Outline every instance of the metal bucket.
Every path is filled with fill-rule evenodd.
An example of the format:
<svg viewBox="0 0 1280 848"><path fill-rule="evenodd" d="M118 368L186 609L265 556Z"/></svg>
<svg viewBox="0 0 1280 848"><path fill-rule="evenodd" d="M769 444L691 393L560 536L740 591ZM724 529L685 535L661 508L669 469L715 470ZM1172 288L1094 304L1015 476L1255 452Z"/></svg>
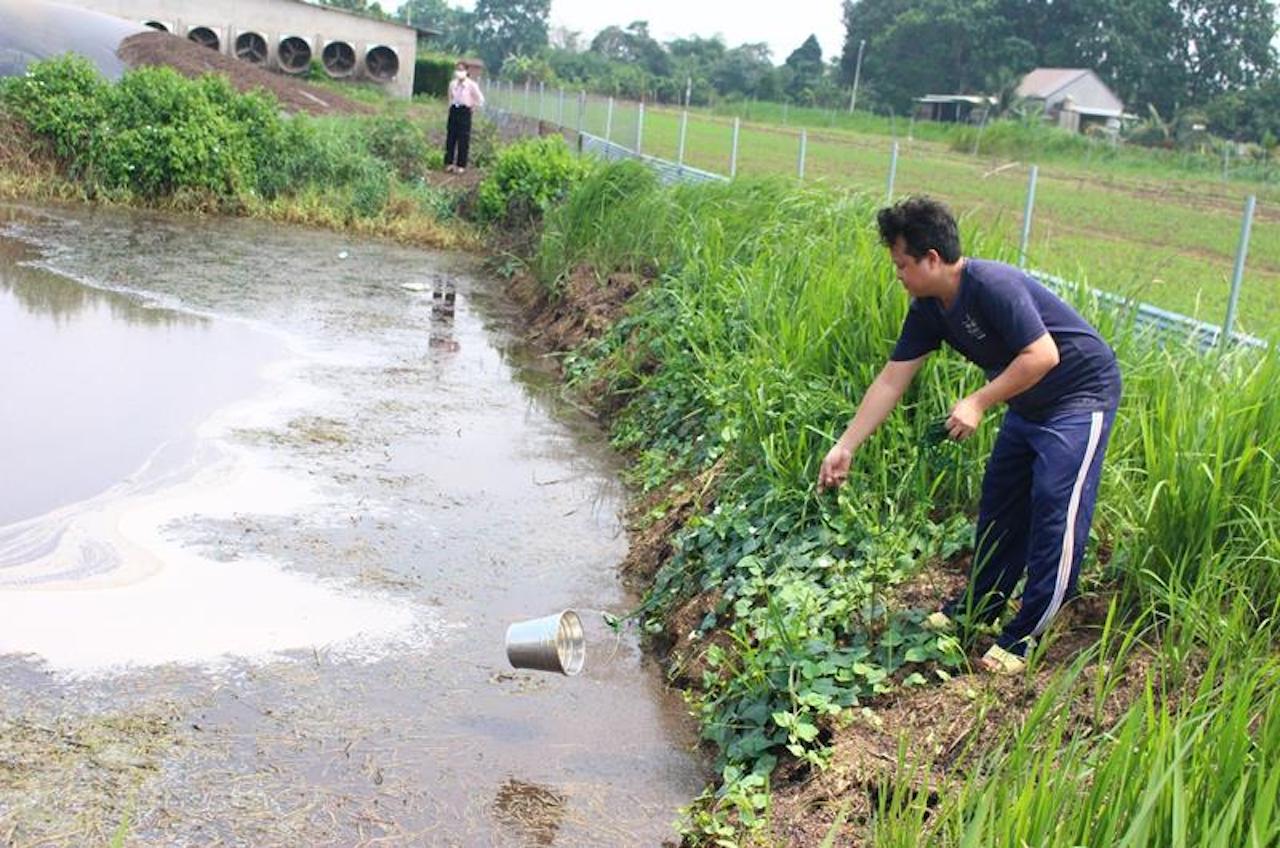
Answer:
<svg viewBox="0 0 1280 848"><path fill-rule="evenodd" d="M566 610L557 614L511 624L506 631L506 651L512 667L555 672L571 676L581 673L585 661L586 645L582 622L574 610Z"/></svg>

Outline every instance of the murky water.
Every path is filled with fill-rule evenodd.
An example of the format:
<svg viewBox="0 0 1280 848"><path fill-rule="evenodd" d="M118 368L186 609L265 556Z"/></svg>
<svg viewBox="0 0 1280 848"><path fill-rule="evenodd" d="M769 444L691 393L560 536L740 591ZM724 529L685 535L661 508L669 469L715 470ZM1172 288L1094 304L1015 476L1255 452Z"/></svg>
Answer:
<svg viewBox="0 0 1280 848"><path fill-rule="evenodd" d="M586 673L574 679L510 670L501 649L507 623L565 608L625 610L633 601L619 588L614 569L625 548L615 467L597 432L556 403L553 383L519 351L498 285L479 276L469 260L248 222L192 221L98 210L0 208L0 437L6 445L0 501L0 829L15 844L88 844L126 828L129 845L656 845L671 836L677 808L700 789L705 778L682 707L628 637L616 641L588 614L593 640Z"/></svg>

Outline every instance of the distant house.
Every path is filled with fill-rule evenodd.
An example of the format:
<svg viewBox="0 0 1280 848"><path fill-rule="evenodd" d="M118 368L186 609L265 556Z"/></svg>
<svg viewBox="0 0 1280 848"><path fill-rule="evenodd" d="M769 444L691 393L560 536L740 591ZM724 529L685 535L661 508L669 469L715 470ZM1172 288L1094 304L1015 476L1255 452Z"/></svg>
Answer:
<svg viewBox="0 0 1280 848"><path fill-rule="evenodd" d="M1070 131L1081 132L1093 125L1099 125L1111 131L1118 129L1123 115L1124 104L1091 69L1037 68L1023 78L1016 91L1017 96L1042 106L1045 118Z"/></svg>
<svg viewBox="0 0 1280 848"><path fill-rule="evenodd" d="M994 97L976 95L946 94L948 95L930 94L914 100L916 106L915 117L920 120L926 120L944 122L960 122L979 123L983 122L996 102Z"/></svg>

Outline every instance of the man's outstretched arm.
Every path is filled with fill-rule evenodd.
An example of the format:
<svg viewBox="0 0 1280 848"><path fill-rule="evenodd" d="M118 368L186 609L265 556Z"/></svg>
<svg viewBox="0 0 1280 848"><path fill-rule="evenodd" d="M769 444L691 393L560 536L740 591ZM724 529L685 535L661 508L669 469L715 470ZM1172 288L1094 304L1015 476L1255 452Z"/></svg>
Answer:
<svg viewBox="0 0 1280 848"><path fill-rule="evenodd" d="M818 486L820 491L841 485L847 477L853 453L883 422L896 406L927 357L927 354L912 360L887 362L865 393L851 422L824 459L819 473Z"/></svg>

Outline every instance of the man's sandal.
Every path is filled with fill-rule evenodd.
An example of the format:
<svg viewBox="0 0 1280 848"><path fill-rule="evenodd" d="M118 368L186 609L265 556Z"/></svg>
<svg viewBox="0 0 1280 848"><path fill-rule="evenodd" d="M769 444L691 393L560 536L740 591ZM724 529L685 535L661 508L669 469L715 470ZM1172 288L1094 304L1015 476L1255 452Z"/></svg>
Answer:
<svg viewBox="0 0 1280 848"><path fill-rule="evenodd" d="M993 645L979 661L980 668L988 672L1001 675L1014 675L1022 673L1027 668L1025 659L1004 649L998 645Z"/></svg>

